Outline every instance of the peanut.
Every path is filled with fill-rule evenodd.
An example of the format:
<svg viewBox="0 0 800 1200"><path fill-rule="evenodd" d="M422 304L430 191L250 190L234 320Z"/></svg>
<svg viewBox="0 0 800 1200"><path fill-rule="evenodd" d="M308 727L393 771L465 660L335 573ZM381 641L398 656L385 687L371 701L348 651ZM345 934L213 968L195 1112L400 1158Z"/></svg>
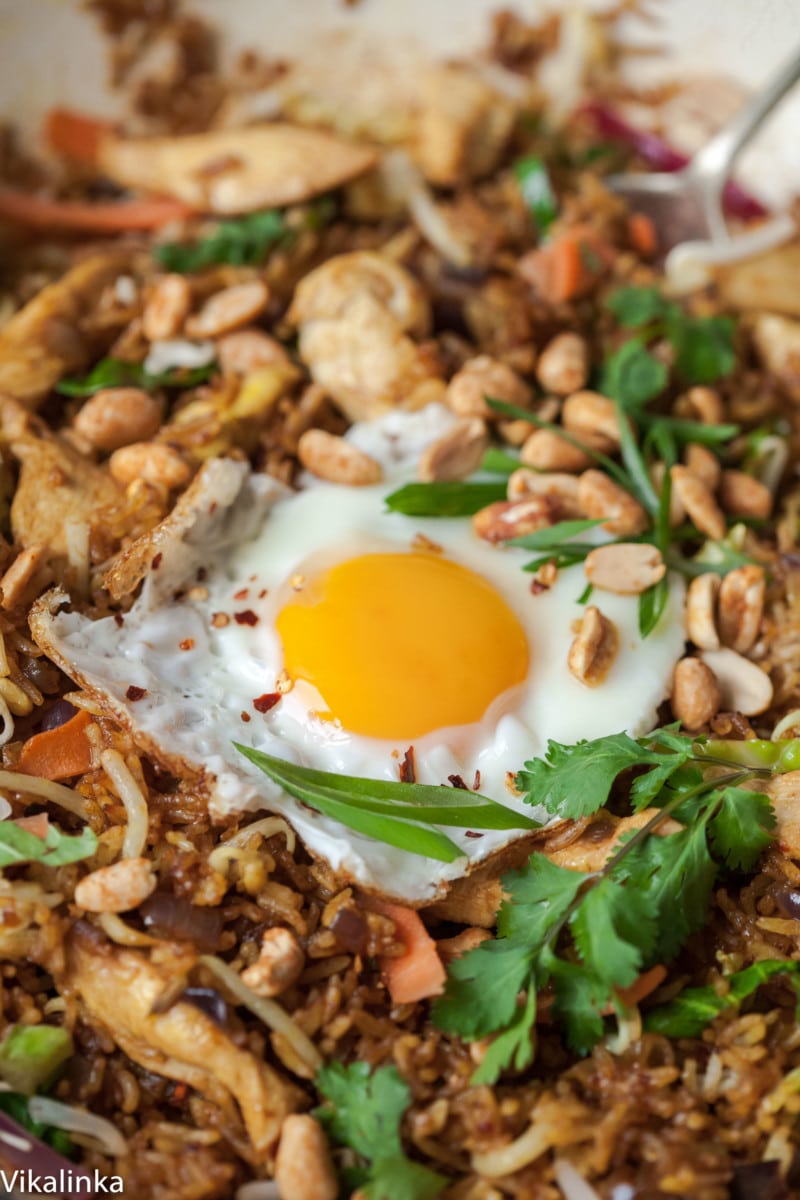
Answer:
<svg viewBox="0 0 800 1200"><path fill-rule="evenodd" d="M556 472L536 472L524 466L514 471L507 481L507 497L511 502L533 495L539 495L549 497L557 503L560 518L566 519L579 517L583 515L578 502L578 481L574 475Z"/></svg>
<svg viewBox="0 0 800 1200"><path fill-rule="evenodd" d="M631 536L641 533L647 528L648 520L647 513L638 501L601 471L590 468L581 475L578 482L578 498L580 506L589 518L606 518L603 528L617 536Z"/></svg>
<svg viewBox="0 0 800 1200"><path fill-rule="evenodd" d="M256 370L277 365L284 365L290 362L290 357L280 342L276 339L256 329L243 329L223 336L219 339L216 346L217 358L223 375L246 375Z"/></svg>
<svg viewBox="0 0 800 1200"><path fill-rule="evenodd" d="M537 379L544 389L557 395L566 396L585 387L589 374L589 348L585 339L576 333L566 332L558 335L549 342L540 355L536 370Z"/></svg>
<svg viewBox="0 0 800 1200"><path fill-rule="evenodd" d="M468 360L450 381L445 394L445 403L456 413L463 416L490 418L499 416L486 403L485 396L524 408L530 407L532 395L530 387L515 371L504 363L487 355L482 355Z"/></svg>
<svg viewBox="0 0 800 1200"><path fill-rule="evenodd" d="M307 430L299 438L297 452L301 463L317 477L329 482L354 486L366 486L379 482L382 478L382 468L377 461L341 437L316 428Z"/></svg>
<svg viewBox="0 0 800 1200"><path fill-rule="evenodd" d="M531 533L553 524L557 517L557 506L551 498L546 496L531 496L518 501L497 501L476 513L472 519L473 531L482 539L494 544Z"/></svg>
<svg viewBox="0 0 800 1200"><path fill-rule="evenodd" d="M281 1200L337 1200L339 1186L324 1133L314 1118L306 1114L291 1114L284 1119L281 1129L281 1135L275 1161L274 1177Z"/></svg>
<svg viewBox="0 0 800 1200"><path fill-rule="evenodd" d="M619 594L639 594L661 580L667 572L661 553L656 547L643 543L616 543L597 548L589 553L585 561L585 572L589 581L594 587Z"/></svg>
<svg viewBox="0 0 800 1200"><path fill-rule="evenodd" d="M762 567L755 565L745 565L729 572L722 581L719 591L718 610L718 622L720 638L723 644L740 653L744 653L751 649L759 634L764 611L765 589L765 573Z"/></svg>
<svg viewBox="0 0 800 1200"><path fill-rule="evenodd" d="M721 690L722 706L727 710L739 712L746 716L761 714L770 706L773 696L773 687L770 677L756 664L730 648L723 648L716 650L704 650L701 654L702 660L710 667L717 679Z"/></svg>
<svg viewBox="0 0 800 1200"><path fill-rule="evenodd" d="M479 467L488 442L488 436L484 422L479 418L463 418L442 437L423 451L418 463L418 478L423 482L461 480L465 478Z"/></svg>
<svg viewBox="0 0 800 1200"><path fill-rule="evenodd" d="M12 609L22 602L26 592L40 566L46 561L47 551L45 546L34 543L19 553L0 579L0 606L7 611Z"/></svg>
<svg viewBox="0 0 800 1200"><path fill-rule="evenodd" d="M571 645L568 656L569 670L576 679L590 687L598 686L605 679L618 652L619 636L615 625L595 606L588 606L580 624L580 629Z"/></svg>
<svg viewBox="0 0 800 1200"><path fill-rule="evenodd" d="M242 972L242 981L259 996L268 998L280 995L295 983L302 971L305 963L304 953L293 932L287 928L275 927L266 930L262 937L259 958Z"/></svg>
<svg viewBox="0 0 800 1200"><path fill-rule="evenodd" d="M191 307L191 290L189 282L184 276L177 274L167 274L156 280L142 313L142 332L148 341L166 340L174 337L178 334Z"/></svg>
<svg viewBox="0 0 800 1200"><path fill-rule="evenodd" d="M692 443L686 446L685 455L685 466L713 492L719 486L722 470L719 460L708 448L698 443Z"/></svg>
<svg viewBox="0 0 800 1200"><path fill-rule="evenodd" d="M158 486L163 486L170 490L183 486L190 479L191 469L178 452L167 444L152 442L139 442L119 448L113 453L109 461L109 469L113 478L127 486L140 479Z"/></svg>
<svg viewBox="0 0 800 1200"><path fill-rule="evenodd" d="M689 389L683 398L683 405L688 411L689 415L708 425L714 425L722 423L724 416L724 408L720 394L708 386L696 386Z"/></svg>
<svg viewBox="0 0 800 1200"><path fill-rule="evenodd" d="M526 465L542 471L549 471L577 473L587 468L593 462L590 456L554 431L543 429L536 429L528 438L522 446L520 461Z"/></svg>
<svg viewBox="0 0 800 1200"><path fill-rule="evenodd" d="M721 690L715 675L709 666L698 658L686 657L678 662L675 668L672 686L671 705L674 716L690 731L695 731L706 725L719 710L721 701Z"/></svg>
<svg viewBox="0 0 800 1200"><path fill-rule="evenodd" d="M736 517L765 519L769 517L772 509L772 496L766 485L747 473L736 470L723 470L719 487L719 499L724 511Z"/></svg>
<svg viewBox="0 0 800 1200"><path fill-rule="evenodd" d="M565 428L579 438L600 434L607 439L615 449L620 445L620 431L614 402L599 393L583 390L571 394L564 403L562 411L562 422Z"/></svg>
<svg viewBox="0 0 800 1200"><path fill-rule="evenodd" d="M263 311L269 299L269 290L262 280L253 280L226 288L212 295L205 303L199 312L187 318L185 325L187 336L194 338L214 338L249 324Z"/></svg>
<svg viewBox="0 0 800 1200"><path fill-rule="evenodd" d="M156 888L157 880L149 860L145 858L131 858L120 860L108 866L97 869L84 877L76 886L74 895L76 904L86 911L101 913L115 913L126 912L140 905Z"/></svg>
<svg viewBox="0 0 800 1200"><path fill-rule="evenodd" d="M675 465L670 470L673 486L690 518L696 526L698 530L713 540L718 540L724 537L726 530L725 518L710 489L685 466Z"/></svg>
<svg viewBox="0 0 800 1200"><path fill-rule="evenodd" d="M100 390L87 400L74 419L74 429L99 451L111 452L136 441L144 441L154 436L160 427L162 412L160 403L146 391L133 387L120 387Z"/></svg>
<svg viewBox="0 0 800 1200"><path fill-rule="evenodd" d="M709 572L692 579L687 595L686 614L687 632L690 639L698 648L710 650L719 649L720 641L715 616L717 600L720 588L720 579L715 573Z"/></svg>

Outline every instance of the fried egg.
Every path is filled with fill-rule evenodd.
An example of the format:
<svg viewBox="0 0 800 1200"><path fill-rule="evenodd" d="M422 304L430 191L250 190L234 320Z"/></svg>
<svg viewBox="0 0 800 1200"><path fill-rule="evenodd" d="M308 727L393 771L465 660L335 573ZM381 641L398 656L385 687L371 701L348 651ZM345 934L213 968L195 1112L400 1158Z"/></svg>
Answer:
<svg viewBox="0 0 800 1200"><path fill-rule="evenodd" d="M550 589L533 595L525 550L490 545L477 537L468 518L421 518L386 512L385 496L413 475L420 452L450 427L453 417L440 405L415 413L398 412L352 429L347 437L383 464L384 479L379 485L355 488L309 480L295 493L229 459L208 463L183 505L184 517L157 544L141 594L125 617L90 618L60 609L65 597L51 597L35 618L37 636L61 665L137 735L141 744L168 766L201 777L213 814L266 808L284 814L312 853L352 881L411 903L434 899L453 881L523 832L446 830L464 854L451 864L433 861L362 836L298 803L240 755L234 741L326 772L397 781L403 764L412 761L417 782L467 786L541 822L550 818L515 794L512 778L526 760L544 753L548 739L569 743L626 729L636 736L651 729L684 646L683 583L671 577L667 608L657 628L645 641L638 632L638 597L603 593L595 600L619 632L619 651L603 683L590 689L570 674L566 658L584 609L580 601L586 582L582 566L561 570Z"/></svg>

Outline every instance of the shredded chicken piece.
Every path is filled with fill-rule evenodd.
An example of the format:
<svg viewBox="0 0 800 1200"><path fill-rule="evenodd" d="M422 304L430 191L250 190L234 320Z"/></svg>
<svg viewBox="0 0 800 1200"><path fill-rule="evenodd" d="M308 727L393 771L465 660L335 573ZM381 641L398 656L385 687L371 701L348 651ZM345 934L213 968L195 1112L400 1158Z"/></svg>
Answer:
<svg viewBox="0 0 800 1200"><path fill-rule="evenodd" d="M233 1096L238 1105L257 1158L265 1159L276 1145L283 1118L302 1105L302 1093L267 1064L241 1048L211 1019L193 1005L177 1001L161 1013L152 1010L171 980L167 971L154 965L143 953L97 942L93 933L77 924L68 937L66 975L68 986L76 990L92 1016L102 1024L127 1056L146 1069L184 1082L228 1110Z"/></svg>
<svg viewBox="0 0 800 1200"><path fill-rule="evenodd" d="M771 801L776 820L776 839L781 852L791 858L800 858L800 770L777 775L770 779L766 789Z"/></svg>
<svg viewBox="0 0 800 1200"><path fill-rule="evenodd" d="M421 100L412 151L426 178L437 185L456 186L484 176L495 168L511 133L515 115L515 105L477 74L457 65L440 65L423 73L420 86Z"/></svg>

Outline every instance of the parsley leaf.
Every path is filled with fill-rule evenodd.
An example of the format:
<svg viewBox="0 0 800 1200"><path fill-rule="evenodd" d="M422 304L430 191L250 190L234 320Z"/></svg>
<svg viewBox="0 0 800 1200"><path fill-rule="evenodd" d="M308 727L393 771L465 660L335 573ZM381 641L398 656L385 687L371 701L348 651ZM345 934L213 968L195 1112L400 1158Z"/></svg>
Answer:
<svg viewBox="0 0 800 1200"><path fill-rule="evenodd" d="M334 1062L320 1068L316 1080L318 1088L328 1103L315 1110L315 1116L334 1140L349 1147L368 1162L362 1185L363 1193L372 1200L433 1200L443 1189L448 1181L429 1169L405 1157L400 1134L401 1120L411 1101L410 1089L394 1066L379 1067L373 1073L367 1063L357 1062L347 1066Z"/></svg>
<svg viewBox="0 0 800 1200"><path fill-rule="evenodd" d="M610 296L606 303L608 308L617 318L620 324L628 328L638 328L664 317L670 309L670 305L655 287L641 287L631 286L619 289Z"/></svg>
<svg viewBox="0 0 800 1200"><path fill-rule="evenodd" d="M193 243L163 243L155 247L153 253L156 260L169 271L189 273L220 263L235 265L258 265L263 262L269 249L289 233L283 214L275 210L266 210L232 220L220 222L210 235Z"/></svg>
<svg viewBox="0 0 800 1200"><path fill-rule="evenodd" d="M0 826L0 868L25 862L39 862L48 866L58 866L80 861L92 855L97 847L97 837L87 825L77 837L64 834L55 825L50 824L45 838L41 838L30 831L20 827L12 821L1 821Z"/></svg>
<svg viewBox="0 0 800 1200"><path fill-rule="evenodd" d="M715 853L733 869L751 870L764 851L772 843L772 833L777 822L768 795L737 787L727 787L721 793L719 809L710 824L710 833Z"/></svg>
<svg viewBox="0 0 800 1200"><path fill-rule="evenodd" d="M722 995L712 986L686 989L668 1004L648 1011L644 1019L644 1029L674 1038L697 1037L712 1020L727 1008L736 1007L770 979L781 974L796 976L800 969L800 964L794 961L772 960L761 960L727 978L728 991Z"/></svg>
<svg viewBox="0 0 800 1200"><path fill-rule="evenodd" d="M548 812L566 819L575 819L593 814L606 803L615 779L625 769L645 763L659 764L659 757L643 748L625 732L590 741L581 741L572 747L549 740L545 757L526 762L516 777L516 787L527 794L526 803L544 806Z"/></svg>

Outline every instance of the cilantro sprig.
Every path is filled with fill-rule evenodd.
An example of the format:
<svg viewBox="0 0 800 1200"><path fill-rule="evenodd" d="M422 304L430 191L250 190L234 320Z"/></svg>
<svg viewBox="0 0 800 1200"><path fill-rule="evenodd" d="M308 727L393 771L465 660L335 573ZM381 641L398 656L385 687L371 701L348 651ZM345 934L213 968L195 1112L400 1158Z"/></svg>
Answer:
<svg viewBox="0 0 800 1200"><path fill-rule="evenodd" d="M563 1021L570 1046L584 1054L603 1036L605 1015L623 1011L619 991L632 984L640 972L675 956L689 935L703 925L714 884L721 870L750 870L772 840L775 818L768 796L743 786L797 761L798 745L780 747L771 754L756 752L743 763L708 753L711 744L680 733L673 725L636 740L624 732L570 746L550 741L545 756L526 762L516 778L517 787L531 803L564 820L589 817L605 806L621 777L627 776L631 813L657 809L641 827L620 838L602 869L584 873L563 868L537 853L522 870L503 876L504 901L498 915L497 940L485 942L450 965L445 993L434 1006L434 1023L469 1040L494 1037L473 1080L492 1083L507 1066L524 1067L533 1059L537 996L552 988L554 1011ZM662 828L669 816L681 823L677 832Z"/></svg>
<svg viewBox="0 0 800 1200"><path fill-rule="evenodd" d="M365 1164L346 1171L346 1183L369 1200L432 1200L440 1194L448 1182L445 1178L406 1156L400 1134L402 1118L411 1101L410 1089L394 1066L378 1067L373 1073L367 1063L357 1062L346 1066L340 1063L331 1063L322 1067L317 1074L317 1086L327 1103L315 1110L315 1115L333 1140L353 1150Z"/></svg>
<svg viewBox="0 0 800 1200"><path fill-rule="evenodd" d="M190 243L173 242L158 244L153 251L156 261L168 270L181 273L190 273L213 265L225 263L233 265L258 265L263 262L269 250L287 236L288 228L283 214L276 210L267 210L220 222L209 236Z"/></svg>
<svg viewBox="0 0 800 1200"><path fill-rule="evenodd" d="M795 988L800 1005L800 963L789 960L770 960L759 960L750 966L727 977L724 982L727 990L721 991L711 986L684 989L672 1002L653 1009L646 1014L643 1022L645 1030L673 1038L698 1037L709 1023L727 1009L738 1008L744 1000L753 995L760 986L776 976L787 976Z"/></svg>
<svg viewBox="0 0 800 1200"><path fill-rule="evenodd" d="M103 389L127 386L134 386L150 392L162 388L184 389L194 387L206 381L216 369L215 363L195 368L176 368L160 373L149 373L142 364L108 357L99 361L88 374L82 377L64 378L56 385L55 392L70 397L88 397Z"/></svg>

